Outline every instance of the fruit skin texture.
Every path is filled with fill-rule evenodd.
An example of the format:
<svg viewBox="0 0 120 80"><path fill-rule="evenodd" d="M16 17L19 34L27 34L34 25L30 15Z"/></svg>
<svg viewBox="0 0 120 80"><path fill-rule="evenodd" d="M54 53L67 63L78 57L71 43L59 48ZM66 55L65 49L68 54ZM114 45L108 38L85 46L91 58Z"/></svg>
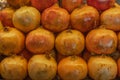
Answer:
<svg viewBox="0 0 120 80"><path fill-rule="evenodd" d="M83 51L85 43L84 35L80 32L76 30L66 30L62 32L56 37L55 44L55 46L57 50L60 54L68 56L71 55L78 55Z"/></svg>
<svg viewBox="0 0 120 80"><path fill-rule="evenodd" d="M36 8L40 11L41 11L41 12L47 8L51 7L53 4L57 3L58 0L31 0L31 5Z"/></svg>
<svg viewBox="0 0 120 80"><path fill-rule="evenodd" d="M4 27L6 28L0 30L0 53L7 56L10 55L17 54L21 51L23 50L24 46L25 36L22 34L24 33L22 33L15 28L8 27Z"/></svg>
<svg viewBox="0 0 120 80"><path fill-rule="evenodd" d="M2 60L0 66L1 72L1 76L6 80L23 80L27 75L27 60L24 58L20 56L9 56L11 57L7 57Z"/></svg>
<svg viewBox="0 0 120 80"><path fill-rule="evenodd" d="M42 19L41 17L42 21L42 24L44 28L49 30L53 32L60 32L68 28L70 19L70 16L68 12L66 12L68 11L63 8L61 8L57 5L53 5L52 7L45 9L43 13L42 14Z"/></svg>
<svg viewBox="0 0 120 80"><path fill-rule="evenodd" d="M92 6L96 8L97 10L102 11L106 10L114 6L115 2L115 0L87 0L87 4L90 6Z"/></svg>
<svg viewBox="0 0 120 80"><path fill-rule="evenodd" d="M33 30L39 26L41 17L40 13L36 8L27 6L23 6L25 7L22 7L16 10L16 11L13 16L13 19L12 20L15 27L25 33L29 32L29 31Z"/></svg>
<svg viewBox="0 0 120 80"><path fill-rule="evenodd" d="M70 13L76 8L80 7L82 4L83 0L62 0L62 4L61 2L63 8L64 8Z"/></svg>
<svg viewBox="0 0 120 80"><path fill-rule="evenodd" d="M115 61L113 61L115 60L110 57L106 56L94 56L90 58L88 62L88 69L89 75L92 79L97 80L111 80L115 79L115 78L117 74L117 65Z"/></svg>
<svg viewBox="0 0 120 80"><path fill-rule="evenodd" d="M71 56L67 57L61 60L58 64L58 73L61 79L64 80L80 80L84 79L87 75L87 71L88 71L87 67L87 63L81 58L77 56Z"/></svg>
<svg viewBox="0 0 120 80"><path fill-rule="evenodd" d="M114 31L120 31L120 8L118 7L114 7L116 8L111 8L107 10L106 10L101 14L100 18L101 26L102 24L104 28L110 29Z"/></svg>
<svg viewBox="0 0 120 80"><path fill-rule="evenodd" d="M38 28L34 30L29 33L28 34L26 37L26 48L31 52L35 54L39 54L44 53L53 49L54 48L54 44L55 38L53 33L49 31L42 28Z"/></svg>
<svg viewBox="0 0 120 80"><path fill-rule="evenodd" d="M86 38L86 47L88 50L89 51L93 53L100 54L110 54L116 51L117 45L117 37L116 33L111 30L106 29L102 28L98 28L98 29L91 30L87 35Z"/></svg>
<svg viewBox="0 0 120 80"><path fill-rule="evenodd" d="M10 8L5 8L1 10L0 13L0 21L2 22L3 26L7 26L14 27L12 22L12 18L15 11L14 9Z"/></svg>
<svg viewBox="0 0 120 80"><path fill-rule="evenodd" d="M40 55L35 55L29 60L28 65L28 71L29 75L32 80L51 80L55 77L57 70L57 63L53 57L48 56L44 54Z"/></svg>
<svg viewBox="0 0 120 80"><path fill-rule="evenodd" d="M97 10L93 7L89 6L85 6L81 8L76 8L71 14L71 19L70 17L72 28L75 29L76 29L82 32L87 32L97 27L99 23L99 14Z"/></svg>

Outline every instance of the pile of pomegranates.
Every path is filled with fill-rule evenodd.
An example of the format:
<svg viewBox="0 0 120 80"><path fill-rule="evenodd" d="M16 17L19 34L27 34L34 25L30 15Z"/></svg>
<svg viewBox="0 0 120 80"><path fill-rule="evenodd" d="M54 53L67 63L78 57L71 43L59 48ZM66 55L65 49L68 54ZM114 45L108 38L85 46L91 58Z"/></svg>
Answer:
<svg viewBox="0 0 120 80"><path fill-rule="evenodd" d="M0 0L0 76L0 80L58 80L120 80L120 5L114 0Z"/></svg>

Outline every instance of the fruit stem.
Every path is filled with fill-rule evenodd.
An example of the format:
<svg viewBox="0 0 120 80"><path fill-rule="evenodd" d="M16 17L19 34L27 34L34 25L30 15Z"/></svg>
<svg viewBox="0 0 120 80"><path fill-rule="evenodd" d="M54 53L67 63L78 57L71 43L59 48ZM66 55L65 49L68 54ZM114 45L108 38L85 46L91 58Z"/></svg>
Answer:
<svg viewBox="0 0 120 80"><path fill-rule="evenodd" d="M69 29L65 32L72 33L71 29Z"/></svg>
<svg viewBox="0 0 120 80"><path fill-rule="evenodd" d="M49 59L51 58L49 52L47 50L45 53L46 58Z"/></svg>

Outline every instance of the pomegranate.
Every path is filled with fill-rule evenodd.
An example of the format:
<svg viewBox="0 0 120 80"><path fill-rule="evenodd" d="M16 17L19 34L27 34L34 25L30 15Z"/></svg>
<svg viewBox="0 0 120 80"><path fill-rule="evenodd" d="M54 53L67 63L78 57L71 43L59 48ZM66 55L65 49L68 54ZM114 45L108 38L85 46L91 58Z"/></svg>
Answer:
<svg viewBox="0 0 120 80"><path fill-rule="evenodd" d="M90 6L92 6L96 8L97 10L102 11L106 10L114 6L116 0L87 0L87 4Z"/></svg>
<svg viewBox="0 0 120 80"><path fill-rule="evenodd" d="M76 30L66 30L62 32L56 37L55 44L55 46L57 50L60 54L68 56L71 55L78 55L83 51L85 43L84 35L80 32Z"/></svg>
<svg viewBox="0 0 120 80"><path fill-rule="evenodd" d="M110 57L106 56L93 56L89 59L88 64L88 69L89 75L92 79L97 80L111 80L115 79L115 78L117 74L117 65L115 61L113 61L115 60Z"/></svg>
<svg viewBox="0 0 120 80"><path fill-rule="evenodd" d="M102 28L100 28L92 30L87 34L86 39L86 47L88 50L88 51L98 54L110 54L116 51L117 45L117 37L116 33L111 30L106 29Z"/></svg>
<svg viewBox="0 0 120 80"><path fill-rule="evenodd" d="M28 4L29 4L30 0L7 0L8 4L13 7L16 8L20 8L18 7L24 6Z"/></svg>
<svg viewBox="0 0 120 80"><path fill-rule="evenodd" d="M102 24L104 28L110 29L114 31L120 31L120 8L118 7L113 7L115 8L111 8L105 11L101 14L100 18L101 26Z"/></svg>
<svg viewBox="0 0 120 80"><path fill-rule="evenodd" d="M58 64L58 75L60 76L61 80L83 80L87 75L87 70L88 72L87 67L87 63L81 58L77 56L70 56L68 57L67 57L61 60Z"/></svg>
<svg viewBox="0 0 120 80"><path fill-rule="evenodd" d="M62 0L62 4L61 2L63 8L64 8L70 13L76 8L80 7L82 4L83 0Z"/></svg>
<svg viewBox="0 0 120 80"><path fill-rule="evenodd" d="M16 10L16 11L13 16L13 19L12 20L15 27L25 33L29 32L29 31L33 30L39 26L40 22L40 14L38 10L33 7L25 6L23 7L22 7Z"/></svg>
<svg viewBox="0 0 120 80"><path fill-rule="evenodd" d="M25 78L27 75L27 60L24 58L20 56L9 56L11 57L7 57L2 60L0 65L1 75L4 80L21 80L25 79Z"/></svg>
<svg viewBox="0 0 120 80"><path fill-rule="evenodd" d="M17 54L21 51L22 51L24 47L24 43L25 37L23 34L24 33L22 33L16 29L14 28L9 27L5 27L5 28L0 30L0 53L4 55L8 55L6 56L10 55Z"/></svg>
<svg viewBox="0 0 120 80"><path fill-rule="evenodd" d="M49 31L42 28L38 28L34 30L29 33L28 34L26 38L26 48L31 52L35 54L37 54L44 53L53 49L54 47L54 42L55 38L53 33Z"/></svg>
<svg viewBox="0 0 120 80"><path fill-rule="evenodd" d="M117 36L118 36L118 49L120 52L120 31Z"/></svg>
<svg viewBox="0 0 120 80"><path fill-rule="evenodd" d="M31 0L31 5L36 8L40 11L46 10L45 9L50 7L54 4L58 2L58 0Z"/></svg>
<svg viewBox="0 0 120 80"><path fill-rule="evenodd" d="M40 54L42 55L35 55L29 60L28 65L28 71L29 75L32 80L51 80L55 77L57 70L57 63L54 58L50 56L45 54Z"/></svg>
<svg viewBox="0 0 120 80"><path fill-rule="evenodd" d="M42 24L44 28L49 30L53 32L60 32L68 28L69 24L70 16L68 12L66 12L68 11L63 8L61 8L57 5L55 5L51 7L44 10L44 12L42 14L42 19L41 17L42 21Z"/></svg>
<svg viewBox="0 0 120 80"><path fill-rule="evenodd" d="M0 12L0 20L4 26L8 26L13 27L12 18L15 11L14 9L10 8L4 8L6 9L2 9Z"/></svg>
<svg viewBox="0 0 120 80"><path fill-rule="evenodd" d="M88 6L83 6L85 7L75 9L71 14L71 24L73 29L76 29L82 32L87 32L95 28L99 25L99 13L94 7Z"/></svg>

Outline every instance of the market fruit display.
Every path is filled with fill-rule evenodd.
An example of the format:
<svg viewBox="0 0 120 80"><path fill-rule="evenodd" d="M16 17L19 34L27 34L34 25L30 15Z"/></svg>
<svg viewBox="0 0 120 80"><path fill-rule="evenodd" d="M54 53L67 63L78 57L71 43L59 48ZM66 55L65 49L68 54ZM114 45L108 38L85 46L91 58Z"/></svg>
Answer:
<svg viewBox="0 0 120 80"><path fill-rule="evenodd" d="M120 5L114 0L0 0L0 80L119 80L120 78Z"/></svg>

